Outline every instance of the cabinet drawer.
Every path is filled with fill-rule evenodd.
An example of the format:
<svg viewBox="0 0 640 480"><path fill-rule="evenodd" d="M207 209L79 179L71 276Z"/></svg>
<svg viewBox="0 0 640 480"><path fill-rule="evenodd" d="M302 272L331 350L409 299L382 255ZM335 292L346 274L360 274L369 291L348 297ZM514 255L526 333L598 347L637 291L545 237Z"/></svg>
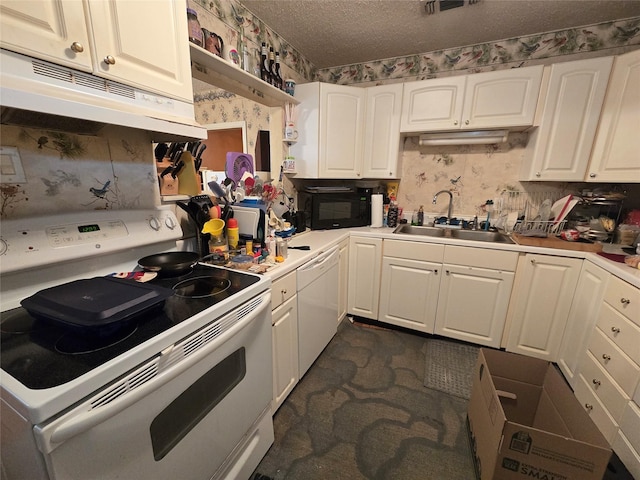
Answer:
<svg viewBox="0 0 640 480"><path fill-rule="evenodd" d="M595 358L613 378L628 396L632 396L635 390L640 372L640 368L634 363L614 344L609 340L599 328L595 328L589 346L589 350Z"/></svg>
<svg viewBox="0 0 640 480"><path fill-rule="evenodd" d="M630 321L623 315L608 303L603 303L597 324L604 334L637 364L640 364L640 327Z"/></svg>
<svg viewBox="0 0 640 480"><path fill-rule="evenodd" d="M622 432L618 432L613 441L612 444L613 449L632 476L633 478L640 479L640 453L633 448L626 436Z"/></svg>
<svg viewBox="0 0 640 480"><path fill-rule="evenodd" d="M609 375L604 370L590 352L586 352L580 372L589 386L599 398L615 420L619 420L629 402L629 398Z"/></svg>
<svg viewBox="0 0 640 480"><path fill-rule="evenodd" d="M640 290L636 288L632 285L614 276L612 276L605 294L604 300L612 306L616 310L625 316L640 327Z"/></svg>
<svg viewBox="0 0 640 480"><path fill-rule="evenodd" d="M579 379L576 385L574 393L581 405L587 412L592 420L609 443L611 443L618 430L618 425L591 389L583 376L579 374Z"/></svg>
<svg viewBox="0 0 640 480"><path fill-rule="evenodd" d="M447 245L445 249L443 263L491 269L494 270L504 270L514 272L517 264L519 255L517 252L493 250L488 249Z"/></svg>
<svg viewBox="0 0 640 480"><path fill-rule="evenodd" d="M294 271L272 282L272 310L276 308L287 300L293 297L296 293L296 272Z"/></svg>
<svg viewBox="0 0 640 480"><path fill-rule="evenodd" d="M620 428L631 444L636 451L640 453L640 407L633 402L629 402L620 421Z"/></svg>
<svg viewBox="0 0 640 480"><path fill-rule="evenodd" d="M434 244L417 242L394 240L387 240L385 239L383 243L383 254L384 256L415 260L434 262L442 264L444 252L444 245L440 244Z"/></svg>

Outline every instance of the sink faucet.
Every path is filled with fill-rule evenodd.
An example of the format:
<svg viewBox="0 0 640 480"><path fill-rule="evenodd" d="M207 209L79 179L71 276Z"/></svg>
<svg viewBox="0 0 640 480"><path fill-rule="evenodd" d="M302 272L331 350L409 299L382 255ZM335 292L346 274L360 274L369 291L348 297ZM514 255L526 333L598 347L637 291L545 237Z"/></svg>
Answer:
<svg viewBox="0 0 640 480"><path fill-rule="evenodd" d="M441 190L434 195L432 204L436 204L437 202L437 198L440 194L445 193L449 195L449 201L447 217L447 224L450 224L452 216L452 211L453 195L451 191L447 190Z"/></svg>

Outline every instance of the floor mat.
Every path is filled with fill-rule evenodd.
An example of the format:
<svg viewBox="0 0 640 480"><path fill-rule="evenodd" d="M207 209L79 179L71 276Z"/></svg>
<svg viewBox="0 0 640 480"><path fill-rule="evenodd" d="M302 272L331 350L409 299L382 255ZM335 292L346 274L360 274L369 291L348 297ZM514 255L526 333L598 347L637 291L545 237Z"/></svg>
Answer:
<svg viewBox="0 0 640 480"><path fill-rule="evenodd" d="M470 399L473 372L476 362L479 348L475 346L457 342L437 339L428 339L426 347L426 360L424 386L433 389L466 399Z"/></svg>

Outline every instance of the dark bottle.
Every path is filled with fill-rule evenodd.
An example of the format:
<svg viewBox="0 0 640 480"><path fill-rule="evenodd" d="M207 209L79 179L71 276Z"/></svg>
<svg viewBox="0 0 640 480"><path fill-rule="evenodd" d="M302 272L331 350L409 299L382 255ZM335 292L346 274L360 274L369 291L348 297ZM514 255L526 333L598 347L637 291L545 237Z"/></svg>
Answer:
<svg viewBox="0 0 640 480"><path fill-rule="evenodd" d="M267 51L267 47L265 42L262 42L261 55L261 60L260 69L261 79L266 82L270 82L270 76L269 63Z"/></svg>
<svg viewBox="0 0 640 480"><path fill-rule="evenodd" d="M283 89L283 81L281 71L280 53L276 51L275 58L275 79L274 86L281 90Z"/></svg>
<svg viewBox="0 0 640 480"><path fill-rule="evenodd" d="M269 76L269 83L273 85L275 84L275 56L273 48L274 47L270 47L269 52L269 64L268 68Z"/></svg>

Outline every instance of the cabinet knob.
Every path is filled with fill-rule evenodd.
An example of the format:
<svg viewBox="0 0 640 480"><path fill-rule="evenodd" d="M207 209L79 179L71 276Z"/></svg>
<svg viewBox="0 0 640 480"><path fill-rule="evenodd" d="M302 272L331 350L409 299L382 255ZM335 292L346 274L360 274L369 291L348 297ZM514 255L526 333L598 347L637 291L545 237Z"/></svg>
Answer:
<svg viewBox="0 0 640 480"><path fill-rule="evenodd" d="M115 59L113 56L109 55L107 55L104 59L104 63L108 64L109 65L114 65L115 63Z"/></svg>
<svg viewBox="0 0 640 480"><path fill-rule="evenodd" d="M590 403L585 403L584 405L586 409L586 410L591 411L593 410L593 405L589 404Z"/></svg>
<svg viewBox="0 0 640 480"><path fill-rule="evenodd" d="M619 327L611 327L611 331L616 334L621 332L619 331L621 331Z"/></svg>
<svg viewBox="0 0 640 480"><path fill-rule="evenodd" d="M465 120L465 125L469 125L470 121L469 120Z"/></svg>
<svg viewBox="0 0 640 480"><path fill-rule="evenodd" d="M78 53L82 53L84 50L84 48L82 44L78 42L73 42L70 47L73 52Z"/></svg>
<svg viewBox="0 0 640 480"><path fill-rule="evenodd" d="M446 275L450 275L450 271L448 270L445 271Z"/></svg>
<svg viewBox="0 0 640 480"><path fill-rule="evenodd" d="M530 262L533 266L534 265L536 264L536 260L535 259L531 259Z"/></svg>
<svg viewBox="0 0 640 480"><path fill-rule="evenodd" d="M438 269L435 269L434 272L435 275L439 274L438 273Z"/></svg>
<svg viewBox="0 0 640 480"><path fill-rule="evenodd" d="M602 357L605 361L607 361L611 360L611 356L607 354L603 354Z"/></svg>
<svg viewBox="0 0 640 480"><path fill-rule="evenodd" d="M624 297L620 299L620 302L624 305L629 305L630 303L630 299L624 298Z"/></svg>
<svg viewBox="0 0 640 480"><path fill-rule="evenodd" d="M454 120L454 125L458 125L458 121L456 120Z"/></svg>
<svg viewBox="0 0 640 480"><path fill-rule="evenodd" d="M286 295L287 291L286 289L282 289L281 291L283 295Z"/></svg>
<svg viewBox="0 0 640 480"><path fill-rule="evenodd" d="M598 379L594 379L593 378L592 383L597 387L601 386L601 381L597 380Z"/></svg>
<svg viewBox="0 0 640 480"><path fill-rule="evenodd" d="M595 178L596 176L596 174L594 173L590 173L589 176L591 178Z"/></svg>
<svg viewBox="0 0 640 480"><path fill-rule="evenodd" d="M540 172L536 172L535 176L537 177L541 177L541 173Z"/></svg>

